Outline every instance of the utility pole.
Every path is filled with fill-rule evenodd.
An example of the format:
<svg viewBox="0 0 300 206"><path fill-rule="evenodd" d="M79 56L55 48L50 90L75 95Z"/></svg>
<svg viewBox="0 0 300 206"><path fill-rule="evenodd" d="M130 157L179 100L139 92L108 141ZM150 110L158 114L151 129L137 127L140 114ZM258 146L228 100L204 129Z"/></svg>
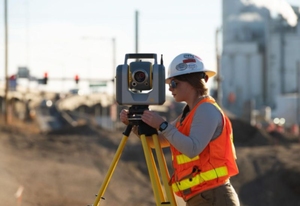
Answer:
<svg viewBox="0 0 300 206"><path fill-rule="evenodd" d="M112 40L113 54L112 53L113 58L113 62L111 63L113 63L113 67L115 70L116 64L116 40L113 36Z"/></svg>
<svg viewBox="0 0 300 206"><path fill-rule="evenodd" d="M300 61L298 61L297 64L297 123L299 127L300 124Z"/></svg>
<svg viewBox="0 0 300 206"><path fill-rule="evenodd" d="M135 13L135 53L138 53L138 23L139 13L137 10Z"/></svg>
<svg viewBox="0 0 300 206"><path fill-rule="evenodd" d="M5 39L5 50L4 52L5 56L4 58L5 64L4 68L5 66L5 98L4 96L5 102L5 109L4 113L5 119L5 123L8 124L8 89L9 85L8 72L8 28L7 11L7 0L5 0L4 3L4 27L5 35L4 33Z"/></svg>
<svg viewBox="0 0 300 206"><path fill-rule="evenodd" d="M216 57L216 61L217 73L216 77L217 87L217 101L220 106L222 106L222 95L221 80L222 82L220 71L220 62L219 45L219 40L218 42L219 33L221 30L221 28L217 28L216 30L215 37Z"/></svg>
<svg viewBox="0 0 300 206"><path fill-rule="evenodd" d="M115 77L116 73L115 75L116 67L116 40L113 36L112 41L112 58L113 72L113 79L115 79Z"/></svg>

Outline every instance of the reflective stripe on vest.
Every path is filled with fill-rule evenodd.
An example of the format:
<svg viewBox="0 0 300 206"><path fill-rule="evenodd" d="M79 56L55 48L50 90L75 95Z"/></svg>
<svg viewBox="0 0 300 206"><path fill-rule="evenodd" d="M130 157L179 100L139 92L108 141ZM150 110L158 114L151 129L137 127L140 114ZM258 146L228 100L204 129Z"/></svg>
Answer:
<svg viewBox="0 0 300 206"><path fill-rule="evenodd" d="M176 158L178 164L182 164L196 160L200 159L199 158L199 156L196 156L193 158L192 159L187 156L183 154L179 155L177 155Z"/></svg>
<svg viewBox="0 0 300 206"><path fill-rule="evenodd" d="M183 154L178 155L176 156L177 164L182 164L194 161L199 159L199 156L197 156L193 158L192 159ZM217 107L223 115L223 113L221 109L217 103L213 103L213 105ZM231 135L231 139L233 139L232 134ZM174 158L172 154L172 156L172 161Z"/></svg>
<svg viewBox="0 0 300 206"><path fill-rule="evenodd" d="M172 188L174 192L183 191L191 188L204 182L205 181L209 181L215 179L216 179L219 177L227 176L228 175L228 171L226 166L222 166L222 167L217 168L204 172L202 172L198 174L192 178L188 178L172 184Z"/></svg>

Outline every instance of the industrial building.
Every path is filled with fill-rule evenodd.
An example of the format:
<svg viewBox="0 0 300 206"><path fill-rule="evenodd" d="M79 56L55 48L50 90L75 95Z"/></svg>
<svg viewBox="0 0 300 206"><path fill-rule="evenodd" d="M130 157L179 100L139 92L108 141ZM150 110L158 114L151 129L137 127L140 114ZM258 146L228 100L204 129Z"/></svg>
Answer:
<svg viewBox="0 0 300 206"><path fill-rule="evenodd" d="M300 98L299 98L300 86L300 8L286 4L279 5L281 10L276 13L265 5L256 5L255 1L229 0L223 0L222 29L222 51L219 65L221 90L217 90L222 93L222 106L237 116L247 120L255 122L258 116L271 120L276 117L285 119L287 124L292 125L300 122Z"/></svg>

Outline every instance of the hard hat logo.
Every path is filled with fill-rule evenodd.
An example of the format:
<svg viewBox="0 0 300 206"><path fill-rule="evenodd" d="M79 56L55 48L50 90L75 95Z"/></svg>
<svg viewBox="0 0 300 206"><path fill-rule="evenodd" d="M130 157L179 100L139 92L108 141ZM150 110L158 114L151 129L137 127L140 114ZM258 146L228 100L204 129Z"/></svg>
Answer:
<svg viewBox="0 0 300 206"><path fill-rule="evenodd" d="M185 63L181 63L176 66L176 70L181 71L183 71L187 69L187 64Z"/></svg>
<svg viewBox="0 0 300 206"><path fill-rule="evenodd" d="M176 68L177 71L183 71L187 69L188 69L192 70L197 68L197 64L191 64L181 63L177 65Z"/></svg>
<svg viewBox="0 0 300 206"><path fill-rule="evenodd" d="M189 63L188 68L192 70L197 68L197 64L190 64Z"/></svg>
<svg viewBox="0 0 300 206"><path fill-rule="evenodd" d="M185 59L184 58L183 63L193 63L191 62L195 63L196 61L197 60L193 59L189 58L191 59Z"/></svg>
<svg viewBox="0 0 300 206"><path fill-rule="evenodd" d="M191 54L184 54L183 57L187 59L193 59L195 56Z"/></svg>

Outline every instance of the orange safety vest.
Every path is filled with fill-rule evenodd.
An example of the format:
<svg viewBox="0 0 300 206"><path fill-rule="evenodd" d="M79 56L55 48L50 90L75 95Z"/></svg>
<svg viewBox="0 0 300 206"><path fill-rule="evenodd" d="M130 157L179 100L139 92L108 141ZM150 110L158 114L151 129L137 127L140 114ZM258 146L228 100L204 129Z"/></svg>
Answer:
<svg viewBox="0 0 300 206"><path fill-rule="evenodd" d="M170 147L172 152L172 161L174 169L174 173L171 178L170 181L172 188L176 195L180 196L186 201L195 195L209 189L214 188L223 184L232 176L238 174L238 168L236 162L235 148L233 144L233 139L231 123L227 116L223 112L212 97L207 97L202 100L195 106L181 123L178 121L176 125L177 129L186 136L189 136L191 126L196 109L201 104L207 102L211 103L217 107L222 114L223 120L223 126L222 133L215 139L209 142L209 143L199 155L191 159L177 150L176 148L171 145Z"/></svg>

